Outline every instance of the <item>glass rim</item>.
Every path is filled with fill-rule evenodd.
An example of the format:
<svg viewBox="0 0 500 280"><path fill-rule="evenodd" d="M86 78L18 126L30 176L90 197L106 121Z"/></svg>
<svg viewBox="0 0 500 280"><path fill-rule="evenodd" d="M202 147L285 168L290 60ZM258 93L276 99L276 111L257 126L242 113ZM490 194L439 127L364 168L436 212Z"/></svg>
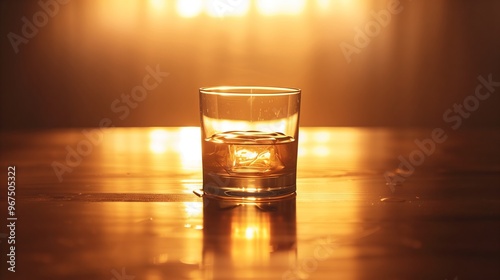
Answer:
<svg viewBox="0 0 500 280"><path fill-rule="evenodd" d="M215 86L211 87L205 87L199 88L199 92L204 94L223 95L241 96L254 95L263 96L267 95L272 96L285 95L293 95L301 93L301 89L297 88L287 87L265 86Z"/></svg>

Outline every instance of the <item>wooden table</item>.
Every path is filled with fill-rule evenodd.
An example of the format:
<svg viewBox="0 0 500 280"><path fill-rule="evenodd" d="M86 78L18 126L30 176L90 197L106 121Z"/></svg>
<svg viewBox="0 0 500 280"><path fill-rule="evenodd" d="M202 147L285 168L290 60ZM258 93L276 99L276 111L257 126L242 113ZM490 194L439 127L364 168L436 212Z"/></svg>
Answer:
<svg viewBox="0 0 500 280"><path fill-rule="evenodd" d="M152 279L474 279L500 279L500 131L493 129L395 129L373 128L301 128L299 155L297 196L279 202L240 205L199 198L192 191L201 188L201 155L198 127L146 128L76 129L1 133L2 192L0 242L1 248L1 279ZM8 166L15 166L15 211L8 216L7 202ZM10 248L8 241L15 240L15 273L8 271ZM13 221L16 227L12 232L8 226Z"/></svg>

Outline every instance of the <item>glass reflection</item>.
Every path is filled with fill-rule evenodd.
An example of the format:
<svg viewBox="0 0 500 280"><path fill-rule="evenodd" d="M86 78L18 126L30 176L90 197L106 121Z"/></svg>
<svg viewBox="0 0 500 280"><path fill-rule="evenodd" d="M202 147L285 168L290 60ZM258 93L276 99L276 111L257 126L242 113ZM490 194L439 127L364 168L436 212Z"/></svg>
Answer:
<svg viewBox="0 0 500 280"><path fill-rule="evenodd" d="M267 273L276 273L276 280L288 267L290 257L296 257L296 199L295 196L284 200L261 203L250 203L228 202L204 197L203 222L203 271L205 279L230 279L251 277L263 277L272 275L262 275L263 271ZM244 270L250 266L253 270Z"/></svg>
<svg viewBox="0 0 500 280"><path fill-rule="evenodd" d="M299 158L298 194L300 199L297 212L295 196L284 201L262 204L238 204L206 199L202 201L185 201L162 203L136 203L131 208L130 203L106 203L100 208L88 208L105 213L112 213L114 219L106 220L106 241L126 242L131 235L139 236L145 232L154 237L147 240L146 247L142 243L134 245L132 252L137 254L132 260L139 262L145 259L150 263L188 269L193 271L190 277L201 279L237 279L244 278L269 279L281 279L290 270L296 275L308 275L312 278L323 279L321 273L338 260L344 260L341 265L346 279L357 279L359 267L356 257L359 253L359 246L349 245L351 241L355 242L366 232L360 225L362 201L368 186L372 185L370 177L361 177L359 172L368 168L373 168L371 158L380 159L390 136L386 130L373 130L345 128L318 128L304 127L300 129L299 144L304 153ZM201 186L201 172L200 129L196 127L170 127L166 128L113 128L104 133L103 142L99 147L103 165L98 171L108 175L98 179L100 192L168 193L173 194L190 193ZM325 240L346 240L333 251L329 259L319 263L319 270L311 273L307 268L307 261L314 257L315 246ZM318 178L319 174L331 179Z"/></svg>

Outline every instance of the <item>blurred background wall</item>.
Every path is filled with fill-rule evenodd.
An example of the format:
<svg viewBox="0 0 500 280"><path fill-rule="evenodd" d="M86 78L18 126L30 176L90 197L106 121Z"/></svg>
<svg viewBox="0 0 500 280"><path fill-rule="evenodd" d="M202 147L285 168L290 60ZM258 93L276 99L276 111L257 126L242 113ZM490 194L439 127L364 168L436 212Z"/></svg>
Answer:
<svg viewBox="0 0 500 280"><path fill-rule="evenodd" d="M268 85L298 87L303 90L301 126L443 126L443 114L475 93L479 75L500 82L500 0L436 0L255 0L50 0L32 1L2 0L1 5L1 98L0 102L1 126L2 130L97 126L107 117L115 126L197 126L199 122L197 89L202 86L225 85ZM500 86L489 97L476 103L469 97L468 109L475 108L463 121L464 126L500 126Z"/></svg>

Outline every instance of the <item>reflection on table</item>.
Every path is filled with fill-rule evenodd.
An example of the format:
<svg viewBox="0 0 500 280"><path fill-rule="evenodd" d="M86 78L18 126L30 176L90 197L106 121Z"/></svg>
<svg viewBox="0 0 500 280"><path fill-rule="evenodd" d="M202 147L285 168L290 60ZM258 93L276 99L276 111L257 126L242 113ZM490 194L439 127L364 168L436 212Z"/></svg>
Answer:
<svg viewBox="0 0 500 280"><path fill-rule="evenodd" d="M219 279L235 277L250 278L256 278L263 277L263 271L278 273L286 270L290 260L293 262L297 257L296 236L296 207L295 196L283 200L272 202L249 203L227 202L208 198L204 198L203 229L203 260L202 267L205 279ZM279 274L274 276L279 279Z"/></svg>
<svg viewBox="0 0 500 280"><path fill-rule="evenodd" d="M339 128L300 128L297 195L286 200L264 204L229 203L197 197L192 192L201 189L201 156L199 127L145 128L79 129L2 133L0 151L2 166L16 165L16 209L19 221L16 231L16 257L18 268L16 274L7 274L4 264L0 273L3 279L30 279L35 273L38 279L216 279L456 279L499 279L500 189L500 131L492 129L461 130L449 133L447 141L436 146L436 150L410 175L406 174L403 184L387 185L386 172L397 174L401 160L417 148L414 140L429 137L431 129ZM56 174L54 163L66 166L65 173ZM0 231L1 248L5 248L5 231ZM6 254L2 253L0 261L6 264Z"/></svg>

